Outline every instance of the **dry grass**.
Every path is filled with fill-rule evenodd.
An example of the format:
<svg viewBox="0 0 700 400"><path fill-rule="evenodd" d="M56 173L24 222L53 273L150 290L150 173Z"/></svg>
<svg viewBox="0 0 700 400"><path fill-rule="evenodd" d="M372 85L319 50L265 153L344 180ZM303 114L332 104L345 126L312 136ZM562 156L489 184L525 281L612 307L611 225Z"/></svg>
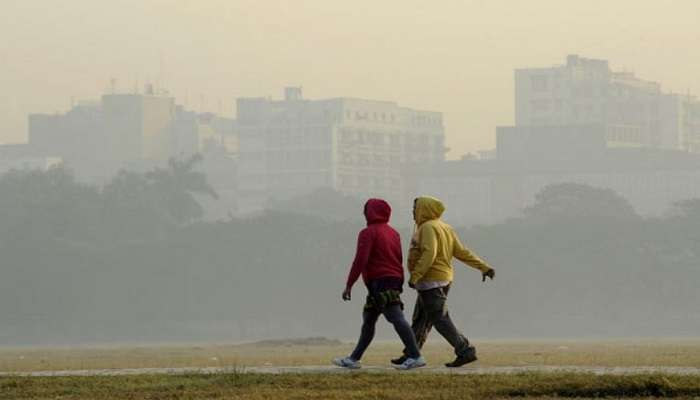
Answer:
<svg viewBox="0 0 700 400"><path fill-rule="evenodd" d="M53 348L42 349L30 348L0 349L0 371L12 372L49 370L167 367L194 367L327 365L331 357L348 354L353 346L347 343L334 344L321 341L309 344L299 343L268 343L264 344L151 346ZM604 366L700 366L700 339L667 340L547 341L476 341L480 359L479 366L537 366L541 365ZM367 365L387 365L389 359L400 353L400 346L395 343L374 343L369 349L363 362ZM427 345L424 352L430 364L436 365L449 360L453 357L448 346L436 338L434 342Z"/></svg>

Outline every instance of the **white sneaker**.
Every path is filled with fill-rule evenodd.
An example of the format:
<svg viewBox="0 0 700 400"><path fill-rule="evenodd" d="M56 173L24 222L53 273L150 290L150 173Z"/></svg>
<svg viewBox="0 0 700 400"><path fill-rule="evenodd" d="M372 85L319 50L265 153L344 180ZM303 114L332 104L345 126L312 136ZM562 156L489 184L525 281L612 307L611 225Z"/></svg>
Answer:
<svg viewBox="0 0 700 400"><path fill-rule="evenodd" d="M408 358L401 364L396 366L397 369L402 370L408 370L416 368L418 368L426 366L426 362L423 356L419 356L418 358Z"/></svg>
<svg viewBox="0 0 700 400"><path fill-rule="evenodd" d="M332 363L337 366L350 369L357 369L361 368L361 364L360 362L349 357L344 357L342 358L336 358L332 360Z"/></svg>

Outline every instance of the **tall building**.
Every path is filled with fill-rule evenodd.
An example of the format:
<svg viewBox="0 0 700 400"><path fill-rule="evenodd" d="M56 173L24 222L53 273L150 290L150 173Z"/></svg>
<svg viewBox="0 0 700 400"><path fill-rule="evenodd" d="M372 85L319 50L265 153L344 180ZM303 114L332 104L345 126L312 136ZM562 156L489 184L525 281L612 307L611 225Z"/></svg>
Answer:
<svg viewBox="0 0 700 400"><path fill-rule="evenodd" d="M238 139L234 132L235 120L218 116L212 113L200 113L186 110L181 106L177 106L174 118L171 127L171 152L173 156L182 157L188 157L198 153L202 154L216 152L233 155L238 153Z"/></svg>
<svg viewBox="0 0 700 400"><path fill-rule="evenodd" d="M432 193L448 203L447 216L457 224L469 225L498 223L520 215L523 208L533 204L537 193L548 185L559 183L578 183L614 190L629 200L639 214L646 216L660 216L676 202L700 196L700 155L690 153L700 153L700 102L692 96L662 92L658 83L641 80L630 73L611 71L607 61L588 59L572 55L567 57L566 64L548 68L519 69L515 71L515 126L497 128L496 159L487 160L465 159L435 165L433 170L424 168L411 172L416 176L415 193Z"/></svg>
<svg viewBox="0 0 700 400"><path fill-rule="evenodd" d="M409 109L392 102L345 98L336 98L320 100L307 100L302 97L301 88L286 88L284 100L273 100L266 98L238 98L236 127L239 141L239 168L240 211L245 213L260 210L270 201L291 198L324 187L330 187L342 193L363 196L381 196L390 199L402 198L402 165L413 163L428 164L443 161L445 153L442 113Z"/></svg>
<svg viewBox="0 0 700 400"><path fill-rule="evenodd" d="M173 153L170 129L175 113L175 105L174 98L167 95L156 94L148 85L145 94L108 94L102 96L102 107L104 122L104 134L109 150L106 156L120 160L138 160L161 161L167 160Z"/></svg>
<svg viewBox="0 0 700 400"><path fill-rule="evenodd" d="M68 162L73 162L79 159L90 158L96 158L95 152L100 146L103 127L102 111L99 102L85 101L77 104L65 114L30 114L28 118L29 131L28 132L29 144L37 151L47 155L58 156Z"/></svg>
<svg viewBox="0 0 700 400"><path fill-rule="evenodd" d="M527 126L557 126L596 125L604 127L608 147L656 148L691 151L695 148L693 144L697 129L679 122L681 114L685 114L698 102L688 97L662 93L659 83L642 80L627 72L615 72L610 69L608 61L584 58L574 55L568 55L565 65L546 68L516 69L515 74L515 117L516 127Z"/></svg>
<svg viewBox="0 0 700 400"><path fill-rule="evenodd" d="M147 85L144 93L104 94L99 101L80 102L63 114L30 114L29 119L29 146L40 154L60 158L83 178L98 181L108 179L120 168L143 169L162 164L172 157L188 157L196 153L209 154L218 153L229 158L228 163L235 162L232 158L237 151L237 139L233 129L234 121L209 113L199 113L185 110L182 106L176 106L174 98L165 93L155 93L151 86ZM231 168L231 179L235 179L235 168Z"/></svg>
<svg viewBox="0 0 700 400"><path fill-rule="evenodd" d="M661 115L663 116L660 127L662 140L665 140L662 144L662 148L678 148L689 152L700 153L700 102L695 97L688 95L672 94L668 94L663 97L661 104Z"/></svg>
<svg viewBox="0 0 700 400"><path fill-rule="evenodd" d="M104 94L100 101L80 102L64 114L30 114L29 119L29 144L38 150L53 155L58 155L69 163L74 163L86 160L113 163L138 160L159 161L167 160L173 152L171 128L175 110L174 99L166 95L153 94L152 89L147 89L146 94Z"/></svg>

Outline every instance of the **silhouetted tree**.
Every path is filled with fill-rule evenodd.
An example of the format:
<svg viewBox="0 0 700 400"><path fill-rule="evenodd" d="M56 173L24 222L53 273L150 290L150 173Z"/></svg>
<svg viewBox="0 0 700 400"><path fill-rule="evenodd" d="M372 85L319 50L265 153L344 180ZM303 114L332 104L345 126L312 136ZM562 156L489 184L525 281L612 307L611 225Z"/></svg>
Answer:
<svg viewBox="0 0 700 400"><path fill-rule="evenodd" d="M696 199L689 199L681 201L675 203L673 209L675 215L679 217L693 220L700 221L700 199L694 198Z"/></svg>
<svg viewBox="0 0 700 400"><path fill-rule="evenodd" d="M77 183L72 172L60 165L46 171L36 170L12 170L0 177L0 223L4 232L16 237L21 236L35 240L41 237L60 237L73 240L92 236L96 229L100 206L99 192L96 187Z"/></svg>
<svg viewBox="0 0 700 400"><path fill-rule="evenodd" d="M610 189L598 188L583 184L565 183L550 185L546 187L535 196L535 204L524 209L525 217L547 220L567 220L579 218L601 218L624 219L633 219L638 217L634 209L626 199Z"/></svg>
<svg viewBox="0 0 700 400"><path fill-rule="evenodd" d="M180 224L191 222L202 217L203 213L202 207L195 198L194 194L206 195L216 199L218 195L208 182L204 173L194 170L195 165L202 161L202 156L198 154L188 159L182 160L173 158L169 160L168 168L157 168L146 174L146 179L154 185L155 192L173 219Z"/></svg>
<svg viewBox="0 0 700 400"><path fill-rule="evenodd" d="M363 211L364 201L356 197L340 193L331 188L320 188L312 192L284 201L271 201L268 210L281 211L288 213L304 215L310 215L329 220L337 221L356 220L361 223L364 222Z"/></svg>

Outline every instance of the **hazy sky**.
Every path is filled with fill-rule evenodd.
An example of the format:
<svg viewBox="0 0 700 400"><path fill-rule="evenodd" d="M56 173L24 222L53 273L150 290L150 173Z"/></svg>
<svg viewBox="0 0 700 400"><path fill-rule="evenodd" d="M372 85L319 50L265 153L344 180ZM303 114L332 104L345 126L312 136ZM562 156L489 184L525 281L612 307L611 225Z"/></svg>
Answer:
<svg viewBox="0 0 700 400"><path fill-rule="evenodd" d="M646 79L660 81L665 90L700 93L700 0L537 0L429 1L306 0L302 1L230 0L169 1L161 0L0 0L0 142L20 142L26 139L26 115L30 112L64 112L72 99L97 98L109 85L110 78L116 78L118 89L128 90L147 81L158 82L191 108L232 114L235 97L268 95L279 98L285 85L303 85L305 98L347 96L396 101L406 106L443 111L452 156L494 146L495 126L513 123L513 68L562 64L567 54L609 59L614 69L629 69Z"/></svg>

